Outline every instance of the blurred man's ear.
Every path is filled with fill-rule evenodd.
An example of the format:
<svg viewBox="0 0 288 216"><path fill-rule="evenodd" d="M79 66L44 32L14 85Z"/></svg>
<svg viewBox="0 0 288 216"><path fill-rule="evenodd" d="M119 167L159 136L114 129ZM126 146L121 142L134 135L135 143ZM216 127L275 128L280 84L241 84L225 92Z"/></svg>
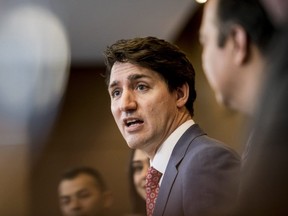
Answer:
<svg viewBox="0 0 288 216"><path fill-rule="evenodd" d="M249 57L249 43L247 34L243 27L242 27L239 25L233 25L231 28L230 36L229 36L232 40L235 57L234 60L236 65L241 65L247 61Z"/></svg>

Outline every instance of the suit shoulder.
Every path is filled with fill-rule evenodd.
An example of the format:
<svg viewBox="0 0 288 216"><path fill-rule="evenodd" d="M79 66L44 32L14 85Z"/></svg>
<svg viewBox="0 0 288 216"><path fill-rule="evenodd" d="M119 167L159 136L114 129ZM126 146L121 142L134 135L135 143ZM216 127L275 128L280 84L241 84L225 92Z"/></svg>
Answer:
<svg viewBox="0 0 288 216"><path fill-rule="evenodd" d="M202 135L197 137L192 141L192 142L189 149L195 153L195 152L203 154L227 154L232 156L236 158L234 159L240 160L240 157L238 153L232 148L226 144L220 141L210 137L206 135Z"/></svg>

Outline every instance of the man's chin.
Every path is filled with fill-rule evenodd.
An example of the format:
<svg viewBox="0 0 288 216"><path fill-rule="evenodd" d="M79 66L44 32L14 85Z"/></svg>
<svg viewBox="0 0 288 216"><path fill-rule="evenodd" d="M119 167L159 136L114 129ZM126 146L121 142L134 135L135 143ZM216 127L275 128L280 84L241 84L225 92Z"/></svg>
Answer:
<svg viewBox="0 0 288 216"><path fill-rule="evenodd" d="M229 107L227 99L226 101L223 96L221 95L223 94L217 93L215 95L217 103L222 106Z"/></svg>
<svg viewBox="0 0 288 216"><path fill-rule="evenodd" d="M222 94L216 94L216 98L217 102L219 105L229 109L233 111L236 111L237 109L237 107L233 106L233 102L232 104L231 101L224 97L223 96Z"/></svg>
<svg viewBox="0 0 288 216"><path fill-rule="evenodd" d="M134 149L140 148L139 147L136 143L131 141L132 140L125 140L129 148Z"/></svg>

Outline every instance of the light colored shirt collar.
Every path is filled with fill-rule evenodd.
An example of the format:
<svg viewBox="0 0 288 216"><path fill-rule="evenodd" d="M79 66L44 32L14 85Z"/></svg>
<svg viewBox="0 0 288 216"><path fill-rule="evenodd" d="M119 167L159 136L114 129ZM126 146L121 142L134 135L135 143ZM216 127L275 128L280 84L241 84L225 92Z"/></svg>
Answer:
<svg viewBox="0 0 288 216"><path fill-rule="evenodd" d="M168 163L173 150L176 144L180 138L185 132L188 128L194 124L194 121L192 120L188 120L181 125L172 133L170 135L164 142L157 151L153 159L153 160L150 161L150 165L157 169L159 171L163 174L162 177L163 177ZM161 185L162 179L161 177L159 185L160 183Z"/></svg>

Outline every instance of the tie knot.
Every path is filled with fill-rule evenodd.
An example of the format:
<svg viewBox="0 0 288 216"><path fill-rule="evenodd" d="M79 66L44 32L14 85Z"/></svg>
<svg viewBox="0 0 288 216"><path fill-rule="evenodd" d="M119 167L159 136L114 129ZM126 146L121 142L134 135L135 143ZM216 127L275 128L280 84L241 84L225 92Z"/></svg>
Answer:
<svg viewBox="0 0 288 216"><path fill-rule="evenodd" d="M146 187L157 187L158 184L162 175L162 173L158 171L158 170L153 167L150 167L148 170L146 178Z"/></svg>

